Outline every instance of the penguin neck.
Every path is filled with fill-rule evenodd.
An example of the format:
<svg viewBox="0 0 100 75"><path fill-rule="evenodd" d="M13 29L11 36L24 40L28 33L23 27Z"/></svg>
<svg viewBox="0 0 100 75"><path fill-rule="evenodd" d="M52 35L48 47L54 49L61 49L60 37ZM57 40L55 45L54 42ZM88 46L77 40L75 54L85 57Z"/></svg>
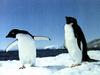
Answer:
<svg viewBox="0 0 100 75"><path fill-rule="evenodd" d="M23 34L21 33L16 35L16 39L20 39L27 38L33 38L29 35L27 34Z"/></svg>
<svg viewBox="0 0 100 75"><path fill-rule="evenodd" d="M64 29L65 27L65 31L68 30L73 30L73 29L72 25L66 24L65 25Z"/></svg>
<svg viewBox="0 0 100 75"><path fill-rule="evenodd" d="M71 26L72 28L72 24L66 24L64 25Z"/></svg>
<svg viewBox="0 0 100 75"><path fill-rule="evenodd" d="M65 24L65 29L64 27L65 31L65 38L71 38L72 37L73 38L74 37L74 33L72 25Z"/></svg>

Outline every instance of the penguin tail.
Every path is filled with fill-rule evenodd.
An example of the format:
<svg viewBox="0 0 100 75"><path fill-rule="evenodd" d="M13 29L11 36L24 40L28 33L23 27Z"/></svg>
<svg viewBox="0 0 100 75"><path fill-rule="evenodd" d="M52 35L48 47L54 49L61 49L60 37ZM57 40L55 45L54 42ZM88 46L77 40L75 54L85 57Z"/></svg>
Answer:
<svg viewBox="0 0 100 75"><path fill-rule="evenodd" d="M100 60L97 60L88 58L88 59L82 61L87 62L85 61L90 62L99 62Z"/></svg>
<svg viewBox="0 0 100 75"><path fill-rule="evenodd" d="M45 36L34 36L34 40L51 40L51 39Z"/></svg>
<svg viewBox="0 0 100 75"><path fill-rule="evenodd" d="M88 62L99 62L100 60L90 59L89 58Z"/></svg>

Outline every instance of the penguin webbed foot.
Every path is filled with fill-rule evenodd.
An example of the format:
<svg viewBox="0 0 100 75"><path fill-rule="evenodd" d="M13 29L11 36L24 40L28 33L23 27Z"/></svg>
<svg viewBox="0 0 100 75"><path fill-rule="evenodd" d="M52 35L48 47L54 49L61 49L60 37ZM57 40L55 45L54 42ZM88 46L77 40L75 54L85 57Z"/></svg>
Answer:
<svg viewBox="0 0 100 75"><path fill-rule="evenodd" d="M26 68L23 64L23 66L18 69L25 69Z"/></svg>
<svg viewBox="0 0 100 75"><path fill-rule="evenodd" d="M31 66L32 67L36 67L33 63Z"/></svg>
<svg viewBox="0 0 100 75"><path fill-rule="evenodd" d="M73 64L72 63L71 68L82 65L80 64Z"/></svg>

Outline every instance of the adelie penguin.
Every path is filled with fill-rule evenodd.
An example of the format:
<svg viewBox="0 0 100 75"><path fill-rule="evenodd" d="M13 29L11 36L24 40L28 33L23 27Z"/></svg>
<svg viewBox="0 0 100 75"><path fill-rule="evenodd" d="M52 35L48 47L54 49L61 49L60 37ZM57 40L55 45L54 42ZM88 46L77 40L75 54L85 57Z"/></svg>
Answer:
<svg viewBox="0 0 100 75"><path fill-rule="evenodd" d="M11 48L17 44L18 46L19 54L19 58L22 64L22 66L18 69L22 69L25 68L25 64L29 64L31 66L35 66L36 58L36 50L35 41L33 40L51 40L47 37L43 36L35 36L31 35L28 31L16 29L14 29L10 31L6 37L7 38L16 38L16 40L9 45L6 49L6 51L10 50Z"/></svg>
<svg viewBox="0 0 100 75"><path fill-rule="evenodd" d="M66 23L64 28L65 34L64 33L65 37L65 48L68 50L69 54L74 62L76 63L74 64L72 65L74 66L80 64L82 61L95 62L99 60L90 59L90 58L87 53L87 44L84 34L82 30L79 26L76 19L73 17L67 17L66 15L65 19L66 17Z"/></svg>

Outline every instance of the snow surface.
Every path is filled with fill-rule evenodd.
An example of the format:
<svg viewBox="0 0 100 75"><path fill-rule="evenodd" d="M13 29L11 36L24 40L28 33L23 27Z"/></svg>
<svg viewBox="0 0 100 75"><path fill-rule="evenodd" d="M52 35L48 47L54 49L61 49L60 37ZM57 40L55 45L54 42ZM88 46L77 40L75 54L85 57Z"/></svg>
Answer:
<svg viewBox="0 0 100 75"><path fill-rule="evenodd" d="M100 60L100 50L95 50L97 51L93 50L92 51L88 51L88 55L92 58L95 59Z"/></svg>
<svg viewBox="0 0 100 75"><path fill-rule="evenodd" d="M9 61L11 60L7 61L0 61L0 75L99 75L100 73L100 62L94 62L90 63L88 62L84 62L79 66L74 67L70 67L71 64L73 63L70 58L68 54L66 53L62 53L64 54L60 54L54 57L50 57L38 58L36 60L36 67L28 67L28 66L24 69L20 69L18 68L22 65L21 64L18 60ZM97 57L98 59L98 56L96 56L98 52L96 53L97 52L93 53L95 52L89 52L89 54L91 57L91 59L94 55L95 59Z"/></svg>

